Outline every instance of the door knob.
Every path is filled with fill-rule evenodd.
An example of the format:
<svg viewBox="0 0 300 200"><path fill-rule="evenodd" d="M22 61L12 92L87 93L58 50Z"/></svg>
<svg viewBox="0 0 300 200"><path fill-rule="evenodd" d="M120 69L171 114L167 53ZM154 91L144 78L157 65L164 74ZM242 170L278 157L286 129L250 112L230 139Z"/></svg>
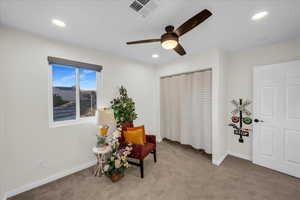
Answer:
<svg viewBox="0 0 300 200"><path fill-rule="evenodd" d="M255 123L264 122L263 120L255 119L254 120Z"/></svg>

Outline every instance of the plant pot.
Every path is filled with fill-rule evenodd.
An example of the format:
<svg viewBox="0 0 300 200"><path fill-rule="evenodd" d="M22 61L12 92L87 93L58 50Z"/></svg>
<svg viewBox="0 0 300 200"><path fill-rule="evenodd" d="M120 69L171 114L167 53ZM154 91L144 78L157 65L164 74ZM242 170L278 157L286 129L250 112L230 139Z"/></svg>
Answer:
<svg viewBox="0 0 300 200"><path fill-rule="evenodd" d="M116 182L123 178L124 176L124 172L119 173L113 172L111 176L110 177L112 182Z"/></svg>
<svg viewBox="0 0 300 200"><path fill-rule="evenodd" d="M125 130L129 127L133 127L133 122L132 121L130 122L125 122L120 124L123 131L124 130Z"/></svg>

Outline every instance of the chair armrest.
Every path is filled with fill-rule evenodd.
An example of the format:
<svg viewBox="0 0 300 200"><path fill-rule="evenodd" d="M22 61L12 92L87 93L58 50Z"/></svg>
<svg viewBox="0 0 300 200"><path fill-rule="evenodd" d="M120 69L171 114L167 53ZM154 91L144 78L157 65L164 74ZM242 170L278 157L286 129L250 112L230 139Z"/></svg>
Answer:
<svg viewBox="0 0 300 200"><path fill-rule="evenodd" d="M154 135L146 135L146 140L149 144L150 143L156 144L156 136Z"/></svg>

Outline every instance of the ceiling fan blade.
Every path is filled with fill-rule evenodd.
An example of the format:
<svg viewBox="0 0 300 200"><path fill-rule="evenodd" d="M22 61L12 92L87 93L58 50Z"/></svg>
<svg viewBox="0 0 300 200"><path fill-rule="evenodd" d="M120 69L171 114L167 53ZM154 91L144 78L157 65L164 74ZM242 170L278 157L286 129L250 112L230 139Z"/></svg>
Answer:
<svg viewBox="0 0 300 200"><path fill-rule="evenodd" d="M128 45L136 44L145 43L160 42L162 40L160 39L146 39L148 40L145 40L133 41L125 43Z"/></svg>
<svg viewBox="0 0 300 200"><path fill-rule="evenodd" d="M211 16L212 14L209 10L205 9L199 13L191 18L175 30L175 32L178 36L182 36L183 35L194 28L201 23Z"/></svg>
<svg viewBox="0 0 300 200"><path fill-rule="evenodd" d="M179 44L174 48L174 49L178 54L182 56L186 54L186 53L183 47Z"/></svg>

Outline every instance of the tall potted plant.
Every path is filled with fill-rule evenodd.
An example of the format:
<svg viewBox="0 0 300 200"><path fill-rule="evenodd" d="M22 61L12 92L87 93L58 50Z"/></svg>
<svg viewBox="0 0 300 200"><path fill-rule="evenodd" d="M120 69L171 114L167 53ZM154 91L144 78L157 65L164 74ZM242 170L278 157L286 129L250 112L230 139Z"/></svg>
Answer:
<svg viewBox="0 0 300 200"><path fill-rule="evenodd" d="M122 85L119 89L119 94L116 98L111 101L111 108L113 109L115 118L117 122L117 124L121 126L122 128L131 127L133 126L133 122L137 117L137 115L135 111L135 103L132 98L128 97L127 90Z"/></svg>

